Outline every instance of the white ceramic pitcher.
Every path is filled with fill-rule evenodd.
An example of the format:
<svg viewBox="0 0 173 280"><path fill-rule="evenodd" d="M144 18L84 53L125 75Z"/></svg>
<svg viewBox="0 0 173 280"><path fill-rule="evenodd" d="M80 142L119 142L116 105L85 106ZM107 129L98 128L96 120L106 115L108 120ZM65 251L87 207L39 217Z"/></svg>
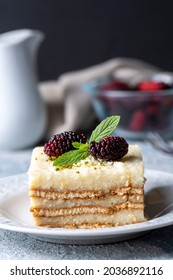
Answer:
<svg viewBox="0 0 173 280"><path fill-rule="evenodd" d="M27 29L11 31L0 35L0 149L17 149L26 148L34 145L40 141L45 133L46 125L46 108L40 97L38 90L38 85L36 71L36 61L38 48L44 37L43 32Z"/></svg>

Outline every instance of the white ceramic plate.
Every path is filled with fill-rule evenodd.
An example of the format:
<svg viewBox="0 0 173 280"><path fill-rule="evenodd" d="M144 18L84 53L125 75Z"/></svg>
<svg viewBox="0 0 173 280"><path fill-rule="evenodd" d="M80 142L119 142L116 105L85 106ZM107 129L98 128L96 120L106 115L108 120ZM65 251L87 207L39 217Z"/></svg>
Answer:
<svg viewBox="0 0 173 280"><path fill-rule="evenodd" d="M97 244L115 242L134 238L147 232L153 229L157 229L163 227L173 224L173 174L152 170L146 170L145 176L147 180L145 186L145 214L149 217L148 221L141 223L129 225L110 228L90 229L73 229L51 228L46 228L35 226L31 215L29 211L30 205L28 194L28 179L27 174L16 175L0 179L0 228L17 232L20 232L28 234L38 239L50 242L65 244Z"/></svg>

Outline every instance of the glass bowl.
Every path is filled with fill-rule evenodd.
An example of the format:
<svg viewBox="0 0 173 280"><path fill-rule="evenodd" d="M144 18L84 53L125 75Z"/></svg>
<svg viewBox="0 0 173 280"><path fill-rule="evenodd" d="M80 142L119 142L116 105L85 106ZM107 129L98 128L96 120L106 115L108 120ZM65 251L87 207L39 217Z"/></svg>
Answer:
<svg viewBox="0 0 173 280"><path fill-rule="evenodd" d="M115 131L115 134L124 137L132 139L144 139L147 132L158 132L167 139L173 137L173 89L167 89L155 91L124 90L106 90L102 89L101 85L103 85L107 82L106 78L104 79L93 80L84 84L84 89L92 98L92 103L95 110L97 116L100 121L108 116L113 115L120 115L121 117L120 123Z"/></svg>

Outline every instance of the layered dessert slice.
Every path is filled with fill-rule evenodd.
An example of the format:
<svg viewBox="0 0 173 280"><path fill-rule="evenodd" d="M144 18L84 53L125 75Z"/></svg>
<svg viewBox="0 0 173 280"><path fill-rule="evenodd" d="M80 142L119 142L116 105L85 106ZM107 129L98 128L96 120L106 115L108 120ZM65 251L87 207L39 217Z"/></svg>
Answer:
<svg viewBox="0 0 173 280"><path fill-rule="evenodd" d="M50 227L79 228L113 227L118 226L145 221L144 210L144 167L141 154L140 149L137 145L129 145L124 138L117 136L110 136L116 127L120 119L120 116L110 116L101 122L92 133L88 141L85 135L70 131L55 135L42 147L37 147L33 151L29 173L29 193L31 201L31 209L36 225Z"/></svg>
<svg viewBox="0 0 173 280"><path fill-rule="evenodd" d="M98 158L94 158L90 153L87 157L69 165L53 165L51 157L46 154L44 147L36 147L33 151L29 173L29 193L31 201L31 209L36 225L40 226L51 227L78 228L86 228L109 227L120 226L133 223L137 223L145 221L144 210L144 167L139 146L135 145L128 145L128 152L118 160L105 160Z"/></svg>

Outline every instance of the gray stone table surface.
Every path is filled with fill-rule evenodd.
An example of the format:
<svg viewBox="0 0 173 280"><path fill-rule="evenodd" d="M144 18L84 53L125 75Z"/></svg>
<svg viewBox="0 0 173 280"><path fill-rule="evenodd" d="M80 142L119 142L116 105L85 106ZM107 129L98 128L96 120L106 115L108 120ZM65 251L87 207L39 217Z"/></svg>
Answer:
<svg viewBox="0 0 173 280"><path fill-rule="evenodd" d="M0 229L0 260L6 259L13 260L31 259L29 260L38 259L52 259L56 260L63 259L98 259L110 259L114 260L125 259L173 259L173 225L167 227L151 231L144 235L137 238L120 242L107 244L95 245L67 245L50 243L37 240L23 233L18 233ZM4 177L27 172L29 166L31 154L31 150L22 150L20 151L15 151L11 152L3 151L0 152L0 178ZM173 173L173 156L162 153L152 148L150 144L142 142L138 142L141 148L146 169L153 169Z"/></svg>

